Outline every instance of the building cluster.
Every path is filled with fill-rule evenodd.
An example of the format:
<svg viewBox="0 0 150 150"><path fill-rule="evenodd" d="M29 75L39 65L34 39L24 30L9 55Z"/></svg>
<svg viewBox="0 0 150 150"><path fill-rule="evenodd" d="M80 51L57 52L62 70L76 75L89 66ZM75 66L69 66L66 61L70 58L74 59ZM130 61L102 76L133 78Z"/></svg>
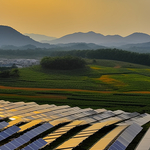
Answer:
<svg viewBox="0 0 150 150"><path fill-rule="evenodd" d="M0 59L0 67L10 67L14 66L18 68L22 68L27 67L34 65L37 65L41 62L39 60L33 59Z"/></svg>

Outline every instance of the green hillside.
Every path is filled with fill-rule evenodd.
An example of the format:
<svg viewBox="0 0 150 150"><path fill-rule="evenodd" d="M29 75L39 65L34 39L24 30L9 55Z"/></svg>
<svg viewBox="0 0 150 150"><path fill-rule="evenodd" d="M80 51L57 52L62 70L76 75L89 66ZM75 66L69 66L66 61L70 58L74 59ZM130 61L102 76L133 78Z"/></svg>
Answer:
<svg viewBox="0 0 150 150"><path fill-rule="evenodd" d="M0 80L0 95L1 99L12 101L34 101L41 104L44 103L60 105L64 105L77 106L83 108L91 107L92 108L104 108L114 110L120 109L123 110L133 112L133 111L150 113L150 85L150 67L134 64L117 61L103 60L95 60L87 59L87 67L83 69L67 70L50 70L44 69L40 66L35 66L27 68L19 69L20 77L2 78Z"/></svg>

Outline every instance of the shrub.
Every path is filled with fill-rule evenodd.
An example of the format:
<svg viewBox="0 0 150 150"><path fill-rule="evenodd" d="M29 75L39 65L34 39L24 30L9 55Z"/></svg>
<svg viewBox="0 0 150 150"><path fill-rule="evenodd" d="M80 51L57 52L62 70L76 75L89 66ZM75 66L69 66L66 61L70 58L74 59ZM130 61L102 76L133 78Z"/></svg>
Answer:
<svg viewBox="0 0 150 150"><path fill-rule="evenodd" d="M5 70L0 73L0 77L5 78L11 77L10 76L10 71L9 70Z"/></svg>
<svg viewBox="0 0 150 150"><path fill-rule="evenodd" d="M3 78L15 77L19 77L19 70L16 68L14 69L1 71L0 73L0 77Z"/></svg>

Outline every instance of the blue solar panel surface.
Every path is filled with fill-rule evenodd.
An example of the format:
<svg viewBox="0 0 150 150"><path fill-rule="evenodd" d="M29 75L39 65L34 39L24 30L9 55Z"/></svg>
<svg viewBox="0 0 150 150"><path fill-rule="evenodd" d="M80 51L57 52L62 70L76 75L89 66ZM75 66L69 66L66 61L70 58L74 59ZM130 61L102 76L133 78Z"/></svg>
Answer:
<svg viewBox="0 0 150 150"><path fill-rule="evenodd" d="M116 140L109 148L108 150L115 150L113 149L118 150L125 150L132 141L136 136L142 129L143 128L138 125L134 123L134 124L131 125L126 129L124 131Z"/></svg>
<svg viewBox="0 0 150 150"><path fill-rule="evenodd" d="M7 122L3 121L4 122L0 122L0 130L7 126L9 124Z"/></svg>
<svg viewBox="0 0 150 150"><path fill-rule="evenodd" d="M20 130L20 128L16 126L13 126L1 132L0 133L0 141L1 141L11 136L16 133L16 132Z"/></svg>
<svg viewBox="0 0 150 150"><path fill-rule="evenodd" d="M45 123L35 128L35 129L33 129L23 134L23 135L22 135L17 138L9 142L10 142L5 144L6 145L0 146L0 150L10 150L10 147L11 147L11 150L13 150L20 147L21 146L28 142L32 139L38 135L40 135L42 133L46 131L54 126L48 123ZM37 141L37 145L39 145L40 146L40 144L42 145L42 143L44 144L44 141L41 141L41 139L39 141L41 141L42 143L41 143ZM14 129L15 133L17 129L13 127ZM2 134L4 136L8 135L5 133L5 134ZM33 144L34 147L36 147L36 145L35 144ZM18 132L21 129L19 128ZM11 145L13 145L12 148ZM18 128L17 126L16 127ZM1 133L0 134L1 135ZM43 146L45 146L43 145ZM29 149L28 150L29 150Z"/></svg>
<svg viewBox="0 0 150 150"><path fill-rule="evenodd" d="M47 142L40 138L40 139L37 140L33 142L27 146L22 149L23 150L31 150L29 149L33 150L37 150L41 148L47 144Z"/></svg>

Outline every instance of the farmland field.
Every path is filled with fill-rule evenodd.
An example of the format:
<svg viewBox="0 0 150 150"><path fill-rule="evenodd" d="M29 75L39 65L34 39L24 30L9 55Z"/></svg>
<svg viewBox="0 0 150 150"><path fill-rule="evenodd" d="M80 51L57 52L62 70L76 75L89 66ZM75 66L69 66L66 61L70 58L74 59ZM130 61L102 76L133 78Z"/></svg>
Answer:
<svg viewBox="0 0 150 150"><path fill-rule="evenodd" d="M117 61L103 60L97 60L94 64L92 60L86 60L88 64L85 69L71 70L63 71L65 70L47 70L43 69L39 66L34 66L27 68L19 69L20 73L20 77L12 78L0 78L0 95L1 99L12 101L34 101L40 104L46 103L50 104L63 105L77 106L83 108L91 107L95 109L98 108L104 108L112 110L116 110L119 109L132 112L135 111L143 113L144 112L150 113L150 67L122 62Z"/></svg>

